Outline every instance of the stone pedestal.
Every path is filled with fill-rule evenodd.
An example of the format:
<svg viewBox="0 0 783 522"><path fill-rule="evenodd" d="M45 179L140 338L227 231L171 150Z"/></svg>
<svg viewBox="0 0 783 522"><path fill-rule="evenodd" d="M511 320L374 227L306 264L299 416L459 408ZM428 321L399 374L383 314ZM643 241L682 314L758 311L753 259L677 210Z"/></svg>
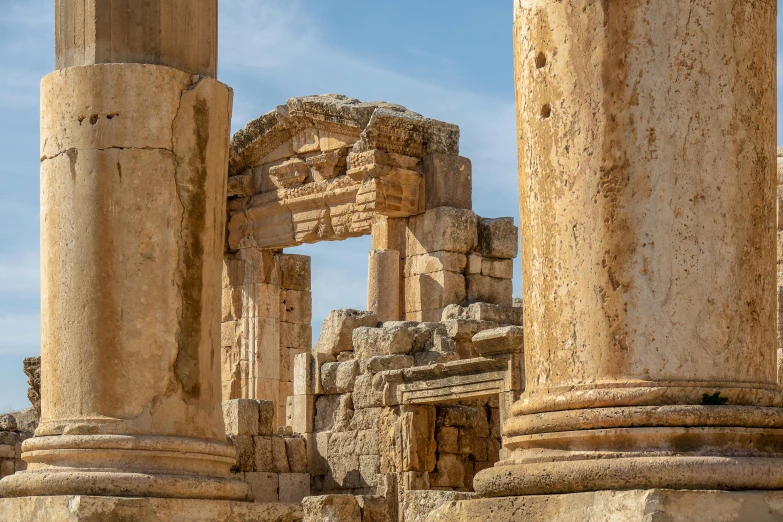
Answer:
<svg viewBox="0 0 783 522"><path fill-rule="evenodd" d="M83 496L40 496L34 497L0 499L0 512L5 520L17 522L81 522L89 520L102 521L155 522L300 522L303 517L301 505L295 504L271 503L262 504L245 502L184 499L132 498Z"/></svg>
<svg viewBox="0 0 783 522"><path fill-rule="evenodd" d="M515 2L515 45L520 156L520 191L524 289L526 390L504 427L504 446L511 451L507 460L476 476L475 487L481 493L498 496L659 487L685 489L773 489L783 487L783 396L777 382L775 316L775 130L775 42L776 6L770 3L733 0L683 2L576 2Z"/></svg>
<svg viewBox="0 0 783 522"><path fill-rule="evenodd" d="M724 491L683 491L651 489L650 490L604 491L557 495L540 495L459 501L445 504L431 512L426 522L471 522L478 520L489 522L713 522L776 522L783 519L783 492L757 491L730 492Z"/></svg>

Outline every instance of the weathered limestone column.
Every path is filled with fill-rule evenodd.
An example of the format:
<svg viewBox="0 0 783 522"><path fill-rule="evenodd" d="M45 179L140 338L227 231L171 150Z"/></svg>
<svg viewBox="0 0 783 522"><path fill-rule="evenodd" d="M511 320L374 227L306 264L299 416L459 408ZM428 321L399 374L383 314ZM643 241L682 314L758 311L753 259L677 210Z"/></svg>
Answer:
<svg viewBox="0 0 783 522"><path fill-rule="evenodd" d="M379 322L392 321L397 321L401 319L400 304L400 287L401 283L400 272L400 252L396 250L384 249L374 249L369 252L368 261L368 286L367 309L376 313Z"/></svg>
<svg viewBox="0 0 783 522"><path fill-rule="evenodd" d="M504 428L504 445L512 452L505 462L476 476L476 490L491 495L562 493L608 489L783 489L783 397L776 376L775 288L775 135L776 3L758 0L710 0L649 2L516 0L514 25L519 139L521 224L523 251L526 390Z"/></svg>
<svg viewBox="0 0 783 522"><path fill-rule="evenodd" d="M215 80L217 0L193 2L149 1L109 12L114 2L57 0L57 64L60 69L43 78L41 89L41 214L43 413L36 437L25 442L22 453L29 470L2 482L0 493L7 496L64 495L142 496L222 499L246 499L248 487L230 476L235 451L226 442L221 411L220 374L221 267L224 239L227 164L232 98L231 89Z"/></svg>

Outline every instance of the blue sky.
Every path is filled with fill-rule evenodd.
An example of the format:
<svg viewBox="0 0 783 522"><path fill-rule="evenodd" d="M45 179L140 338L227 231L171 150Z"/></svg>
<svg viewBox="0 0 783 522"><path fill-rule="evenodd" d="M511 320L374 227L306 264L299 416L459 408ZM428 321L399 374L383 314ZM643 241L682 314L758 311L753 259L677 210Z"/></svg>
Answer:
<svg viewBox="0 0 783 522"><path fill-rule="evenodd" d="M293 96L337 92L364 100L383 100L403 105L426 116L458 124L462 129L461 153L474 161L474 210L485 217L517 216L516 155L514 120L511 0L398 0L382 2L363 0L220 0L220 42L219 79L235 89L234 130ZM53 69L53 0L0 0L0 224L0 411L28 407L21 359L39 352L39 264L38 99L40 78ZM331 308L365 306L368 238L291 249L313 257L314 330ZM515 296L520 293L519 261L515 265Z"/></svg>
<svg viewBox="0 0 783 522"><path fill-rule="evenodd" d="M474 210L485 217L518 216L516 190L516 160L513 99L512 8L511 0L399 0L384 2L356 0L220 0L219 79L235 89L233 131L291 97L335 92L368 101L381 100L398 103L426 116L458 124L462 130L461 153L474 161ZM53 70L53 0L0 0L0 251L0 411L28 407L21 359L39 353L39 137L38 126L40 78ZM290 250L313 256L314 330L331 309L345 307L365 308L368 237L341 242L312 245ZM515 284L517 295L520 287L517 262Z"/></svg>

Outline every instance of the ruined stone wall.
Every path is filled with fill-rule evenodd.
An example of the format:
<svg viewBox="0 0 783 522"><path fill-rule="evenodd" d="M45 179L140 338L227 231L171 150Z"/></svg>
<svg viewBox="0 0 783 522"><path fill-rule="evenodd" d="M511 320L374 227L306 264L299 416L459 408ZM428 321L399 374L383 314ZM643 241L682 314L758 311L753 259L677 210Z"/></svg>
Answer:
<svg viewBox="0 0 783 522"><path fill-rule="evenodd" d="M233 471L243 480L249 484L256 503L273 502L300 503L302 499L310 494L310 476L307 469L307 451L305 438L300 435L295 435L290 428L274 429L274 420L276 409L271 401L259 401L251 399L238 399L223 402L223 412L228 440L233 444L237 453L237 461Z"/></svg>
<svg viewBox="0 0 783 522"><path fill-rule="evenodd" d="M276 404L275 425L280 426L285 423L285 398L293 393L293 357L310 350L312 335L311 325L312 303L310 288L310 257L286 254L279 251L246 248L225 256L223 269L222 368L223 399L248 398L271 400Z"/></svg>
<svg viewBox="0 0 783 522"><path fill-rule="evenodd" d="M15 417L9 414L4 415L0 415L0 478L12 475L17 472L27 469L27 464L21 458L21 443L25 438L29 438L31 434L19 431Z"/></svg>
<svg viewBox="0 0 783 522"><path fill-rule="evenodd" d="M308 469L312 477L312 495L354 495L358 499L333 501L353 513L354 502L360 507L354 513L363 513L366 501L383 502L383 520L396 520L405 492L417 490L471 492L473 475L501 459L500 425L514 397L521 391L522 362L520 354L510 355L507 328L515 328L512 343L521 344L521 308L478 303L465 307L453 305L445 309L442 322L395 321L379 322L375 313L350 310L334 310L324 322L321 335L311 353L298 355L294 367L294 395L287 400L287 422L294 432L304 435L308 445ZM501 332L490 336L499 348L490 354L485 352L481 333ZM491 378L503 383L485 387ZM427 396L438 388L440 397Z"/></svg>

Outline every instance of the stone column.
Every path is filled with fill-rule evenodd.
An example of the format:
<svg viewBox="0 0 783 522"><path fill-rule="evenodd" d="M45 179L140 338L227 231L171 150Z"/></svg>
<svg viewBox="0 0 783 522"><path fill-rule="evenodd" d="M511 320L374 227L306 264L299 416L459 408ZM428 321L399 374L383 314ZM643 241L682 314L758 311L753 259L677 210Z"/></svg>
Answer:
<svg viewBox="0 0 783 522"><path fill-rule="evenodd" d="M221 262L224 243L227 161L233 91L215 80L217 0L190 2L151 0L143 3L57 0L56 13L57 70L43 79L41 89L41 232L42 297L42 420L34 438L25 442L22 453L30 468L1 483L0 493L7 496L86 495L242 499L248 497L247 485L230 477L235 460L233 448L227 445L221 412L220 373Z"/></svg>
<svg viewBox="0 0 783 522"><path fill-rule="evenodd" d="M379 322L392 321L397 321L401 319L400 310L400 285L401 281L400 274L400 252L396 250L384 249L374 249L369 252L368 261L368 286L367 309L375 313Z"/></svg>
<svg viewBox="0 0 783 522"><path fill-rule="evenodd" d="M776 376L775 288L775 134L776 3L741 0L559 2L544 0L516 0L514 25L520 170L519 174L524 287L526 390L504 427L504 444L511 454L505 462L476 476L476 490L491 495L558 493L607 489L773 489L783 487L783 399Z"/></svg>

